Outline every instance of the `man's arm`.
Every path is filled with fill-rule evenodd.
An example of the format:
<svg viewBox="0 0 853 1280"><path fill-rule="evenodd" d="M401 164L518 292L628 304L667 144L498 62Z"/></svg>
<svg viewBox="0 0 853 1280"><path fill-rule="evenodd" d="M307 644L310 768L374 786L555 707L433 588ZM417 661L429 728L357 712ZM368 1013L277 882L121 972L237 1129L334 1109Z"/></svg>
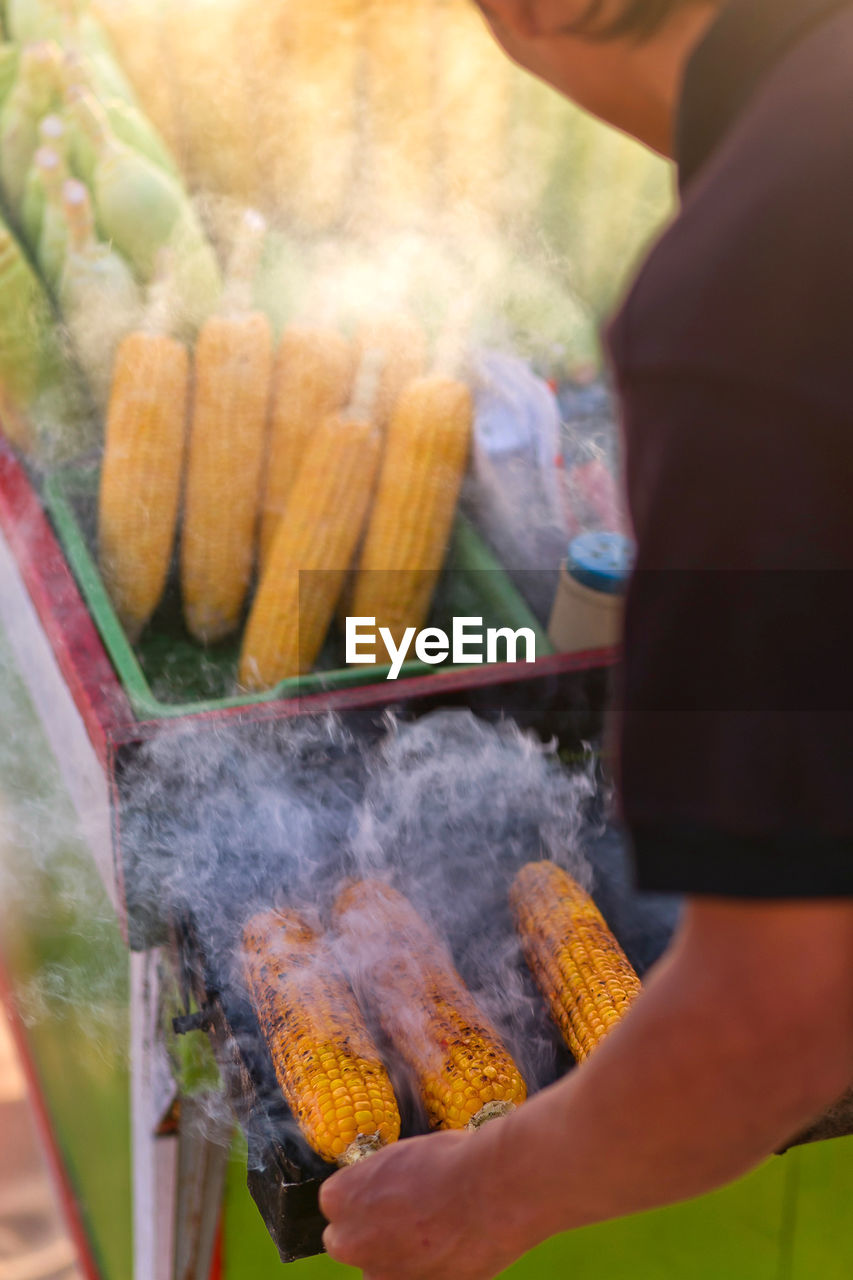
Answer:
<svg viewBox="0 0 853 1280"><path fill-rule="evenodd" d="M489 1280L527 1249L556 1232L690 1198L728 1182L756 1165L845 1090L853 1072L853 901L782 904L693 899L677 938L628 1016L588 1062L509 1117L473 1135L442 1134L398 1144L324 1184L320 1204L331 1222L326 1241L332 1257L363 1267L367 1280Z"/></svg>

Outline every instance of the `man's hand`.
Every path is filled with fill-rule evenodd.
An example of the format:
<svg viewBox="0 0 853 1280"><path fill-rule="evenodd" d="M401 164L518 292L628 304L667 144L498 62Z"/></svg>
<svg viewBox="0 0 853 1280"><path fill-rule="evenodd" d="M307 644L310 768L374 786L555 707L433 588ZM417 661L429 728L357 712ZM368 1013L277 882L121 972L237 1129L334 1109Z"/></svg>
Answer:
<svg viewBox="0 0 853 1280"><path fill-rule="evenodd" d="M323 1239L329 1254L334 1260L363 1268L364 1280L487 1280L491 1280L525 1251L533 1241L521 1239L508 1205L501 1205L490 1128L500 1128L506 1122L496 1121L481 1132L442 1132L401 1142L332 1177L321 1187L320 1208L330 1221Z"/></svg>
<svg viewBox="0 0 853 1280"><path fill-rule="evenodd" d="M362 1268L368 1280L491 1280L529 1248L557 1232L697 1196L747 1172L844 1091L853 1071L853 904L848 900L819 903L760 903L706 899L690 902L678 937L627 1016L588 1062L505 1118L476 1133L441 1133L400 1143L333 1177L322 1187L320 1204L330 1223L325 1239L331 1257Z"/></svg>

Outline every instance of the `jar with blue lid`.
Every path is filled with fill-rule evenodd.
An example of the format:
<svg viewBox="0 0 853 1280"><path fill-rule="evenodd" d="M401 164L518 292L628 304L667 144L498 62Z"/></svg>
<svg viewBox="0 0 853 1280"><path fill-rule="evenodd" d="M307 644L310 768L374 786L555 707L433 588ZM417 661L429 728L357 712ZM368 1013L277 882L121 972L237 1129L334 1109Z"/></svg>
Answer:
<svg viewBox="0 0 853 1280"><path fill-rule="evenodd" d="M557 650L563 652L578 652L616 646L621 643L624 609L624 596L635 557L635 546L629 538L614 532L587 532L576 537L570 544L566 560L561 568L560 579L549 626L549 637Z"/></svg>

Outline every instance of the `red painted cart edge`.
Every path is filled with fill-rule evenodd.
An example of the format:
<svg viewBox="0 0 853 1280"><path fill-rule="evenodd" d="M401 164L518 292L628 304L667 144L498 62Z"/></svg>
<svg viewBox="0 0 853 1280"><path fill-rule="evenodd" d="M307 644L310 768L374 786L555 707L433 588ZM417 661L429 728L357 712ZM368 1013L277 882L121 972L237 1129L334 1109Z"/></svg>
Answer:
<svg viewBox="0 0 853 1280"><path fill-rule="evenodd" d="M0 434L0 527L10 546L32 602L99 759L107 767L110 740L135 721L131 706L114 670L26 470Z"/></svg>

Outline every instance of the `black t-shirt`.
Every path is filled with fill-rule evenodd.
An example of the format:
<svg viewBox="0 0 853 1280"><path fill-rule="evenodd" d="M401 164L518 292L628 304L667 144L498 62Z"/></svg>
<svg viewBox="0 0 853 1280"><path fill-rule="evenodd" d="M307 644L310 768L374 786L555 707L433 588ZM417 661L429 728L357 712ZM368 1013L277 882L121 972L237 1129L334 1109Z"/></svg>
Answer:
<svg viewBox="0 0 853 1280"><path fill-rule="evenodd" d="M638 565L629 590L620 731L620 772L623 809L633 843L641 888L755 897L845 895L853 887L853 0L735 0L726 5L689 62L677 136L683 208L650 256L610 332L610 349L623 405L629 503L638 544Z"/></svg>

